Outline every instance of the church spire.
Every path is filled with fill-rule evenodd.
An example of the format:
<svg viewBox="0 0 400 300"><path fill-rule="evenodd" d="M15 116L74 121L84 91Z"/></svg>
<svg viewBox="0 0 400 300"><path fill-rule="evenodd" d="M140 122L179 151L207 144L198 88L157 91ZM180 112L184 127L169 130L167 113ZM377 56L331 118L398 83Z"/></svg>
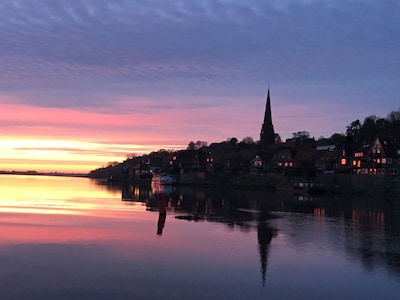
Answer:
<svg viewBox="0 0 400 300"><path fill-rule="evenodd" d="M265 111L264 120L261 131L260 136L260 142L261 150L265 150L266 147L270 145L275 143L275 135L273 126L272 121L271 106L270 95L270 91L268 87L268 92L267 96L266 107Z"/></svg>

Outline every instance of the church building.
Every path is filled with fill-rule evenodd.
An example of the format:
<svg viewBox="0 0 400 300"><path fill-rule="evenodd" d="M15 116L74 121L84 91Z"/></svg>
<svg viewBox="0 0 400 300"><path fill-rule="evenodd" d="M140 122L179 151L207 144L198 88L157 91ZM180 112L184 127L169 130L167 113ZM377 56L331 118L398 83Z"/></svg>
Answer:
<svg viewBox="0 0 400 300"><path fill-rule="evenodd" d="M275 144L275 134L272 122L271 110L270 93L269 88L268 90L267 99L265 113L264 117L264 121L262 125L260 136L260 149L261 151L266 150L267 147L273 144Z"/></svg>

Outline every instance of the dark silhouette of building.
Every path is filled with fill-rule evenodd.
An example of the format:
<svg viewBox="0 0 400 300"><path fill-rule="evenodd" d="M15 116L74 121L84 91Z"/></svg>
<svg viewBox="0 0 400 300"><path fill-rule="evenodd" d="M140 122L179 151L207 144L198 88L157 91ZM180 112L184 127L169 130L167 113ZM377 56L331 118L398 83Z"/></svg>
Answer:
<svg viewBox="0 0 400 300"><path fill-rule="evenodd" d="M264 150L270 145L275 144L275 135L273 126L272 121L271 113L270 92L268 87L268 90L266 106L263 125L262 126L260 136L260 150Z"/></svg>

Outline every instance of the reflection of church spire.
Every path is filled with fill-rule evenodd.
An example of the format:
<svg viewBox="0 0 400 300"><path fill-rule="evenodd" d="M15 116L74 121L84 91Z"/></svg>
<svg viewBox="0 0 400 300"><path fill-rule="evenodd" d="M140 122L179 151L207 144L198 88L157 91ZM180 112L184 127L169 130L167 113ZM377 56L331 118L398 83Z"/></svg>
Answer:
<svg viewBox="0 0 400 300"><path fill-rule="evenodd" d="M260 138L260 144L261 150L265 150L266 147L270 145L275 143L275 135L273 126L272 121L271 104L269 87L268 90L266 106L263 124L261 129Z"/></svg>
<svg viewBox="0 0 400 300"><path fill-rule="evenodd" d="M275 232L273 228L267 223L269 216L268 212L261 207L262 211L259 216L258 223L257 231L258 243L258 247L260 258L260 269L262 281L263 287L265 284L267 273L267 269L269 253L269 246Z"/></svg>
<svg viewBox="0 0 400 300"><path fill-rule="evenodd" d="M260 259L261 265L260 270L262 278L262 285L264 286L265 284L267 271L268 257L269 245L271 241L273 234L273 229L265 224L266 223L260 223L258 227L258 238Z"/></svg>

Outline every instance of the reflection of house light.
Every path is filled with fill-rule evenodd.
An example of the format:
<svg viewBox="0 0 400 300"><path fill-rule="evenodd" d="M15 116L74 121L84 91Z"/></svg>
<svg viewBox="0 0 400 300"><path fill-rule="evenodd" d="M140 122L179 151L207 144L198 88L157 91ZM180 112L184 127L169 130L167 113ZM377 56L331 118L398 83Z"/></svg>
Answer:
<svg viewBox="0 0 400 300"><path fill-rule="evenodd" d="M321 216L319 217L325 216L325 209L321 208L315 208L314 211L314 216Z"/></svg>
<svg viewBox="0 0 400 300"><path fill-rule="evenodd" d="M139 187L135 187L134 191L134 195L135 197L139 197L140 190Z"/></svg>

